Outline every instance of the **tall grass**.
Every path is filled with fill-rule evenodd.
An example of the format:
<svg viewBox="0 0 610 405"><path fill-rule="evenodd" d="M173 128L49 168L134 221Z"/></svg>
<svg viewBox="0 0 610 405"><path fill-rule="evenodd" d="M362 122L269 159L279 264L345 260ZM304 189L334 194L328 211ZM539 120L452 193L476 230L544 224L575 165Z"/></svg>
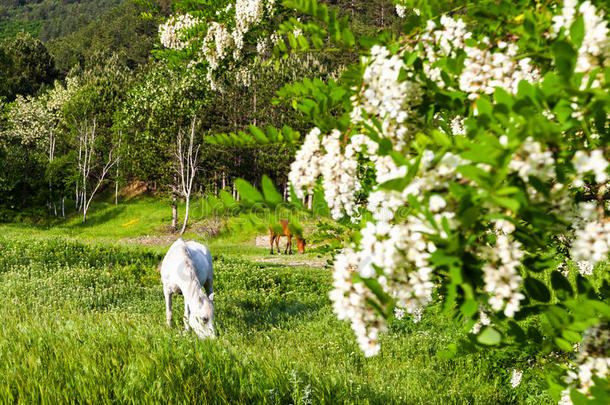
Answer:
<svg viewBox="0 0 610 405"><path fill-rule="evenodd" d="M511 361L504 356L481 352L446 361L436 354L464 333L435 306L426 312L418 325L407 319L393 322L384 340L381 355L367 360L360 352L348 324L335 319L328 297L331 281L329 271L322 269L259 265L226 254L215 257L216 324L218 339L202 341L183 331L179 318L171 329L164 326L164 303L156 265L162 257L159 251L91 243L47 235L43 232L20 233L4 228L0 237L0 392L1 402L40 403L76 402L107 403L161 402L166 403L258 403L281 404L337 403L481 403L550 403L541 391L541 376L527 370L522 384L514 390L509 385ZM174 314L182 314L180 297L175 302Z"/></svg>

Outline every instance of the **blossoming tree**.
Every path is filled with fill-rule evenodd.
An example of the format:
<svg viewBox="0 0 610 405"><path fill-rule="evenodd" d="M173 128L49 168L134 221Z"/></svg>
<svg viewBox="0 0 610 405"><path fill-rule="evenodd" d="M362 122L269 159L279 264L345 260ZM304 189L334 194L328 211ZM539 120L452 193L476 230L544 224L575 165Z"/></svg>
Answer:
<svg viewBox="0 0 610 405"><path fill-rule="evenodd" d="M339 81L298 82L281 90L277 95L297 107L313 126L296 157L290 176L295 198L321 190L333 219L350 219L355 229L353 240L335 257L331 298L337 317L349 321L366 356L376 355L389 318L407 313L419 317L430 302L439 301L472 331L472 344L487 346L514 346L533 353L572 352L581 344L569 362L555 369L555 378L549 378L550 394L563 403L604 403L608 398L610 295L609 273L602 263L610 250L610 221L606 218L610 133L610 39L607 15L590 1L538 2L482 1L453 3L450 11L445 1L399 1L396 10L405 21L399 38L383 31L374 37L355 38L344 21L317 0L292 0L282 3L303 16L283 21L274 35L274 55L344 49L361 53L360 62L348 68ZM265 1L241 0L217 13L230 18L208 24L198 62L204 57L213 73L225 61L238 59L248 26L260 24L267 12ZM198 30L191 18L167 24L184 24L177 33ZM523 321L534 317L541 323L541 331L535 331ZM458 356L457 345L451 345L442 355ZM265 200L260 193L243 193L254 200ZM165 40L167 46L178 48L185 43ZM171 31L168 25L161 27L162 37ZM245 134L234 142L248 142ZM365 194L364 204L357 197Z"/></svg>

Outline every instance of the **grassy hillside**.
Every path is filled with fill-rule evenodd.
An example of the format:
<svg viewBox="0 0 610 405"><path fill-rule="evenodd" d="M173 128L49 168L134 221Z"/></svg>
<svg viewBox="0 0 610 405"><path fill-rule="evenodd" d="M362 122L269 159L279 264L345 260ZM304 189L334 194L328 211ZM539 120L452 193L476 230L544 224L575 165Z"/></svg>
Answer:
<svg viewBox="0 0 610 405"><path fill-rule="evenodd" d="M251 245L257 230L239 218L233 218L223 234L207 241L214 256L217 340L202 341L181 329L182 297L174 299L175 326L165 327L164 303L159 276L156 268L172 238L150 247L135 243L145 237L163 236L171 215L171 207L155 199L140 197L119 205L99 202L92 208L90 220L83 225L78 217L46 226L0 225L0 319L0 376L0 399L9 402L95 402L110 403L147 402L311 404L316 403L467 403L486 404L509 403L551 403L542 392L542 371L528 368L517 353L481 352L447 361L436 354L465 334L437 305L426 309L420 324L406 318L392 322L389 334L384 335L381 356L365 359L347 322L336 320L328 295L332 283L330 269L301 262L316 255L284 257L282 262L258 261L269 258L266 248ZM513 366L525 370L524 381L514 390L509 383ZM195 218L206 212L195 204Z"/></svg>
<svg viewBox="0 0 610 405"><path fill-rule="evenodd" d="M530 403L549 403L540 392L540 376L533 371L516 390L509 386L511 362L489 353L473 354L457 360L443 360L435 354L463 333L435 306L426 311L420 324L407 319L393 322L379 357L368 359L359 351L349 325L336 319L327 296L331 285L330 272L317 268L252 263L244 254L215 254L215 275L217 340L199 341L193 334L182 332L179 314L172 329L164 326L164 303L156 265L163 255L149 248L107 245L58 237L49 232L21 232L15 227L1 229L0 282L0 322L4 326L0 330L0 398L9 402L136 402L145 401L205 403L444 403L519 403L527 398ZM182 313L182 299L174 300L174 314Z"/></svg>

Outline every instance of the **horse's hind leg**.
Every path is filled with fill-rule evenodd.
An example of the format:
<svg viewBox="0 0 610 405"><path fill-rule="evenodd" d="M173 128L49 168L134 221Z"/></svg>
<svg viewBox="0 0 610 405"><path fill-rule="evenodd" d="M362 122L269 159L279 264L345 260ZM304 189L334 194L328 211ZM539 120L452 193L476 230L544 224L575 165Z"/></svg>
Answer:
<svg viewBox="0 0 610 405"><path fill-rule="evenodd" d="M166 321L168 326L171 326L172 314L172 296L171 292L168 291L170 290L164 290L165 299L166 303Z"/></svg>
<svg viewBox="0 0 610 405"><path fill-rule="evenodd" d="M272 255L274 254L273 249L273 245L275 237L273 233L271 233L270 240L270 248L271 246L270 254ZM279 254L279 251L278 252Z"/></svg>
<svg viewBox="0 0 610 405"><path fill-rule="evenodd" d="M276 246L278 254L280 254L281 251L280 250L279 245L280 235L276 235L275 238Z"/></svg>
<svg viewBox="0 0 610 405"><path fill-rule="evenodd" d="M285 255L288 251L288 254L292 254L291 245L292 245L291 236L292 235L288 235L287 238L287 243L286 248L284 252Z"/></svg>

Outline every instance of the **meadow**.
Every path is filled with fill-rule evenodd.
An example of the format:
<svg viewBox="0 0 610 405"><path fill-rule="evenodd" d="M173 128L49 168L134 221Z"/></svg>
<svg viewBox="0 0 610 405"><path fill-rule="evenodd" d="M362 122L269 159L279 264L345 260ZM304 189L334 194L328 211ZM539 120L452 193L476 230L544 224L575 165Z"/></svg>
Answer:
<svg viewBox="0 0 610 405"><path fill-rule="evenodd" d="M479 404L520 403L543 404L552 402L543 392L544 373L535 367L526 369L528 360L507 352L482 350L454 359L445 359L437 354L466 335L456 322L438 306L429 307L418 324L408 317L391 322L390 332L384 335L381 356L366 359L358 348L349 324L335 319L327 292L331 289L331 271L323 265L295 265L303 256L284 257L280 263L257 261L267 256L267 249L246 243L243 232L221 234L217 239L207 241L214 257L217 339L201 341L192 333L183 331L179 316L171 329L164 325L164 302L157 267L167 246L143 246L125 242L125 238L143 237L161 229L169 210L153 200L139 199L118 206L102 203L93 208L90 222L82 226L76 219L44 227L29 225L0 225L0 397L2 402L21 403L118 403L151 402L176 403L253 403L288 404L347 403L396 404L469 403ZM513 389L510 382L513 366L525 371L522 383ZM182 314L182 297L174 299L174 314ZM310 253L304 257L313 259L316 254ZM143 218L123 227L135 218Z"/></svg>

